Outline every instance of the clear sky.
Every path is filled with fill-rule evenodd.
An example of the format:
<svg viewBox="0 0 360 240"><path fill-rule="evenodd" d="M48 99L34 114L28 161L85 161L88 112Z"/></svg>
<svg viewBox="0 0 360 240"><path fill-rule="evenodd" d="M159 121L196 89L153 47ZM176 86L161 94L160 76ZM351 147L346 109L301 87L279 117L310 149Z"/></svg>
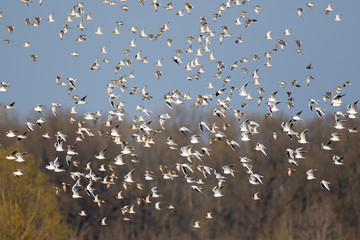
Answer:
<svg viewBox="0 0 360 240"><path fill-rule="evenodd" d="M66 21L72 8L80 2L71 0L44 0L41 6L34 0L27 6L20 1L5 0L1 3L2 18L0 18L0 81L11 83L7 93L0 93L0 102L4 105L16 101L15 107L22 117L26 115L38 104L42 104L50 108L53 101L69 108L76 105L71 95L86 96L87 104L79 106L79 111L92 112L99 110L107 111L111 109L108 99L107 86L111 81L133 72L135 79L127 78L128 82L124 84L127 88L123 94L118 87L113 92L120 95L119 101L123 101L130 115L141 114L133 109L138 103L151 110L167 109L163 99L165 94L176 89L183 93L190 92L192 99L188 101L193 105L197 94L213 93L222 88L223 80L230 75L231 82L225 84L227 94L218 97L225 97L229 95L229 86L237 87L232 97L231 107L246 112L267 112L265 101L257 108L256 99L259 95L256 87L262 87L266 90L263 95L266 99L274 91L279 90L276 97L280 102L279 107L289 115L305 109L304 116L313 116L306 107L310 98L319 99L327 91L334 92L335 87L349 80L352 85L345 88L344 106L359 99L360 84L358 77L360 47L358 43L360 35L359 21L357 11L360 7L360 1L332 1L333 11L326 15L325 10L330 1L313 1L315 6L311 9L305 5L310 1L266 0L252 0L239 6L232 4L230 8L224 7L220 17L213 21L213 14L218 12L219 6L227 1L209 0L183 1L179 0L173 1L173 10L163 9L170 1L158 1L161 5L156 13L150 0L145 1L143 6L136 0L114 1L118 5L111 5L99 0L83 0L84 11L79 18L73 17L73 22ZM206 46L198 43L201 16L206 17L209 28L216 34L210 40L209 49L214 52L215 60L208 60L210 53L202 51L199 61L206 73L200 74L200 79L186 80L186 76L197 74L198 66L191 71L185 70L186 64L196 58L196 50ZM56 75L61 76L66 83L68 77L77 78L76 89L68 96L66 86L57 86L55 80ZM139 36L141 29L146 28L145 34L156 34L168 21L170 30L165 32L155 42ZM146 85L151 99L142 101L141 94L129 95L130 88L137 86L140 90ZM244 82L249 82L247 92L252 94L253 100L247 100L237 94ZM234 24L243 11L247 13L246 18L258 20L245 29L245 18L241 18L241 25ZM116 75L113 67L126 58L133 62L129 67L123 66ZM295 107L291 111L286 107L287 93L292 91ZM216 61L222 61L226 68L222 70L221 79L213 78L217 74ZM172 59L176 54L176 50L182 50L183 64L176 65ZM40 26L27 26L23 18L29 18L33 24L35 17L41 17ZM82 20L86 29L82 31L76 27L88 12L94 20ZM219 34L224 33L223 26L228 26L227 32L234 36L224 38L222 44L219 43ZM253 85L252 73L258 68L260 86ZM60 41L59 34L63 24L72 26ZM297 47L294 40L302 40L303 56L296 52ZM192 45L193 53L185 53L190 45L187 40L188 35L194 37ZM267 59L263 55L267 52L271 52L271 67L264 67ZM134 57L141 50L142 59L146 56L149 63L142 63ZM91 66L98 56L101 69L89 70ZM120 35L113 34L117 20L125 23L119 26ZM185 9L185 3L191 3L194 7L189 15ZM82 33L88 36L85 42L75 42ZM281 51L278 38L287 42L285 50ZM305 77L309 75L315 78L307 88ZM164 74L157 81L154 70L161 70ZM290 86L290 80L298 80L300 88ZM239 68L230 71L231 65L237 60ZM251 54L256 54L261 57L256 63L252 59ZM338 22L334 20L336 14L341 14L342 21ZM46 21L52 11L55 22ZM265 39L266 33L271 30L272 40ZM39 57L34 63L29 54L35 54ZM303 8L302 19L298 15L297 8ZM243 43L234 43L241 33ZM287 84L284 89L277 83L284 80ZM107 55L100 53L102 46L106 46ZM15 26L14 31L10 35L7 26ZM130 47L129 42L135 38L136 47ZM207 88L209 82L215 82L213 90ZM102 35L95 34L99 26L102 26ZM290 28L290 37L283 34L286 28ZM173 39L172 48L167 45L167 39ZM321 102L321 107L329 108L329 103ZM154 65L161 57L163 66ZM138 28L136 33L129 31L132 26ZM260 6L259 14L254 11L254 6ZM129 57L124 53L125 49L131 50ZM30 42L30 47L23 47L24 42ZM248 59L249 63L238 62L244 58ZM274 52L273 48L277 43L279 51ZM247 107L242 108L240 103L249 103ZM175 15L182 9L184 16ZM247 68L250 73L243 73L242 68ZM122 9L123 4L128 7L128 12ZM77 57L69 54L74 51L78 53ZM105 57L110 63L101 62ZM311 63L312 69L304 68ZM2 40L12 40L8 44Z"/></svg>

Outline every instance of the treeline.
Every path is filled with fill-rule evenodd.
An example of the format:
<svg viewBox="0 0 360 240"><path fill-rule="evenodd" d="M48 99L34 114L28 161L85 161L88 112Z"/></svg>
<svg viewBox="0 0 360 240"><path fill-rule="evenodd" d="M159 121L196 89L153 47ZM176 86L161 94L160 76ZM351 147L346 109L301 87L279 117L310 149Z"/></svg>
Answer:
<svg viewBox="0 0 360 240"><path fill-rule="evenodd" d="M72 115L64 111L55 116L50 113L30 116L28 121L34 123L39 116L46 118L46 123L34 127L34 131L27 130L25 124L12 121L5 111L1 114L0 133L2 166L0 170L2 199L0 213L1 234L13 224L20 226L13 232L7 231L6 239L42 239L31 237L41 232L45 222L49 224L47 232L59 232L59 239L232 239L355 239L360 234L360 197L360 167L357 162L360 157L359 132L349 132L347 128L359 126L358 119L346 119L346 129L334 129L334 116L294 122L293 130L299 134L306 129L307 144L300 144L296 136L289 137L282 129L281 124L289 120L289 116L276 115L265 119L262 115L244 116L240 121L228 114L226 118L217 116L205 111L200 112L193 109L175 109L162 129L155 113L152 117L147 117L145 123L153 130L148 132L138 127L142 122L135 119L113 120L112 126L105 126L106 118L102 118L97 121L86 121L79 115ZM100 200L100 204L84 191L89 183L85 176L80 178L82 198L72 199L72 190L77 178L71 176L71 172L89 174L89 166L99 179L91 185ZM23 223L14 220L28 215L28 209L39 211L39 220L30 221L32 227L29 238L20 238L18 234L25 234ZM242 142L240 126L247 119L258 123L257 133L251 134L250 141ZM252 170L263 177L263 184L253 185L249 183L249 174L240 160L241 156L251 159ZM294 149L303 147L305 159L296 159L298 167L288 162L287 149ZM193 157L190 162L180 154L181 147L190 145L202 155L201 160ZM212 126L215 122L218 130L225 133L226 137L216 138L208 130L200 131L198 124L203 121ZM65 152L55 151L56 135L59 131L66 135ZM24 163L12 162L5 157L15 151L26 152ZM213 188L219 184L214 169L224 177L221 197L214 198ZM46 169L46 165L58 156L64 172L55 172ZM125 146L132 146L132 153L123 156L124 165L116 165L114 158L121 154ZM332 150L328 151L321 148L322 143L328 143L333 132L340 133L340 141L330 143ZM20 141L5 136L10 129L17 130L19 134L26 133L27 138ZM73 156L70 165L66 165L67 145L73 146L78 154ZM194 171L187 170L187 179L181 169L177 169L177 163L188 163ZM111 131L116 125L122 141L115 144ZM132 176L135 183L124 183L124 176L135 168ZM306 172L310 169L317 169L314 180L307 180ZM344 165L335 165L332 159L333 154L343 158ZM254 149L258 142L266 146L266 155ZM320 188L321 180L330 181L330 191ZM21 167L25 176L17 178L11 173ZM224 174L224 165L232 165L233 175ZM195 134L201 135L197 144L190 143L190 137ZM173 149L166 143L169 136L178 145ZM203 166L212 167L211 175L204 176ZM155 180L146 181L143 175L150 171ZM151 190L155 186L162 197L154 198ZM93 134L79 133L79 125L88 129ZM95 158L104 148L106 159L100 160ZM241 143L233 150L229 144L230 139ZM146 146L139 138L151 138L150 146ZM183 125L191 131L184 134L178 130ZM202 152L203 147L211 149L210 156ZM108 225L103 227L100 223L104 216ZM172 181L163 177L167 174L174 176ZM251 199L257 191L260 200ZM200 186L201 192L194 190L193 185ZM81 210L85 211L88 216L79 216ZM205 218L208 212L212 213L213 218ZM41 136L48 132L50 140ZM120 190L123 199L116 199ZM44 205L40 208L35 208L39 202ZM192 227L198 221L200 228ZM15 203L20 204L18 208L13 208Z"/></svg>

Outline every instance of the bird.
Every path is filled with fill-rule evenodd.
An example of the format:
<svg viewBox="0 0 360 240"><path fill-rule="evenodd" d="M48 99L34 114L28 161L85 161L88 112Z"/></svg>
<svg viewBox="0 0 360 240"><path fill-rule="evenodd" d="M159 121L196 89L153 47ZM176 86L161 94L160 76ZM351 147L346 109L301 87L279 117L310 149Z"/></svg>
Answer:
<svg viewBox="0 0 360 240"><path fill-rule="evenodd" d="M332 11L333 11L331 4L332 6L332 2L330 2L326 8L325 10L325 14L327 14Z"/></svg>
<svg viewBox="0 0 360 240"><path fill-rule="evenodd" d="M103 217L105 218L102 218L100 224L101 226L105 226L108 225L106 222L107 217Z"/></svg>
<svg viewBox="0 0 360 240"><path fill-rule="evenodd" d="M102 25L98 27L96 32L95 33L95 34L102 35L103 34L102 29Z"/></svg>
<svg viewBox="0 0 360 240"><path fill-rule="evenodd" d="M316 179L316 176L315 178L314 173L318 170L316 169L310 169L306 172L307 176L307 180L311 180Z"/></svg>
<svg viewBox="0 0 360 240"><path fill-rule="evenodd" d="M343 16L340 14L336 14L334 20L335 21L339 22L343 20L339 17Z"/></svg>
<svg viewBox="0 0 360 240"><path fill-rule="evenodd" d="M24 175L24 174L21 169L17 169L17 171L13 172L13 175L17 177L18 178L19 178Z"/></svg>
<svg viewBox="0 0 360 240"><path fill-rule="evenodd" d="M330 190L329 186L330 182L323 180L321 180L320 185L322 189L326 189L326 190L330 191Z"/></svg>
<svg viewBox="0 0 360 240"><path fill-rule="evenodd" d="M124 176L124 181L128 183L133 183L134 182L132 178L132 174L135 170L136 169L132 169L131 171Z"/></svg>

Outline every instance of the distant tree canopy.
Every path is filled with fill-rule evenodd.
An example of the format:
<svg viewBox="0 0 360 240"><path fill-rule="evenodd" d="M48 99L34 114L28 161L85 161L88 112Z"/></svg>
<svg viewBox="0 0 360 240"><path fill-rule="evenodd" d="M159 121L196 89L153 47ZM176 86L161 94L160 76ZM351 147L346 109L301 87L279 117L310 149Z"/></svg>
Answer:
<svg viewBox="0 0 360 240"><path fill-rule="evenodd" d="M324 240L334 239L351 240L360 235L360 197L359 133L334 128L334 117L329 114L323 119L317 118L295 122L293 130L299 133L307 129L306 138L309 144L300 144L296 136L289 137L282 129L281 124L291 118L280 114L266 119L260 115L246 115L240 121L229 115L225 118L214 116L211 112L182 109L182 114L173 113L171 121L164 122L166 131L160 131L146 135L156 143L148 147L136 140L136 135L145 135L140 129L131 130L131 125L137 125L132 120L114 121L113 126L107 128L101 120L96 122L77 119L69 121L72 115L60 111L56 117L49 113L45 118L49 121L26 135L30 138L19 141L5 136L6 131L13 129L22 133L26 131L26 126L8 121L0 121L0 140L3 145L0 149L0 235L5 239L69 239L73 237L80 240L105 239L154 239L158 240L207 239L287 240L292 239L307 240L311 239ZM90 173L87 167L90 162L93 173L100 179L92 183L93 190L103 202L100 207L84 189L90 183L85 177L81 178L82 189L80 193L83 198L73 199L71 188L75 183L69 172ZM181 147L190 145L190 137L194 134L202 135L192 149L200 150L204 147L211 149L211 156L203 154L201 160L193 158L191 163L179 154ZM135 149L133 156L124 156L124 165L116 165L114 158L121 153L122 147L116 144L108 137L112 128L117 125L122 140ZM54 146L58 130L67 136L66 145L73 145L78 155L74 155L69 165L65 163L66 152L56 152ZM224 132L229 140L239 141L239 145L232 149L224 137L221 141L212 137L208 130L200 131L198 124L203 120L211 125L216 124L219 130ZM249 176L239 157L246 157L252 160L253 171L264 176L263 184L255 185L249 184ZM248 142L241 141L240 126L248 119L259 124L258 133L252 134ZM195 183L189 183L181 170L177 170L177 163L188 163L195 172L187 172L189 179L201 180L204 184L196 184L202 188L202 193L190 188ZM218 183L213 170L226 177L222 191L223 197L215 198L212 189ZM303 147L304 159L296 159L298 166L290 163L286 150ZM58 156L65 172L47 171L46 166ZM24 156L26 162L20 163L5 158L15 151L29 153ZM333 132L338 132L341 140L332 142L330 151L323 150L320 143L327 143ZM80 141L76 141L78 124L89 129L94 135L81 137ZM144 202L156 185L161 194L160 198L150 198L151 203ZM135 183L124 186L124 177L132 168ZM205 177L198 169L202 164L212 168L212 174ZM177 174L173 180L164 180L161 169ZM344 158L344 165L335 165L332 159L333 153ZM267 156L253 149L257 143L265 144ZM317 169L314 180L307 180L306 173L310 169ZM169 136L178 144L176 149L170 149L166 142ZM359 126L359 119L347 119L347 127ZM223 169L225 165L232 165L234 175L225 175ZM322 189L320 185L321 180L330 181L330 191ZM146 170L154 175L154 180L145 182L144 177ZM94 157L106 148L105 159L99 160ZM25 175L18 178L11 173L20 168ZM188 127L192 132L183 134L179 130L180 125ZM155 129L160 129L158 121L153 121L148 125ZM107 226L100 226L100 220L107 216ZM255 201L251 198L257 191L261 200ZM135 214L123 213L132 206ZM122 191L123 199L117 199L118 191ZM208 212L212 212L213 218L209 219L205 217ZM51 139L46 139L41 136L48 132ZM87 216L77 214L84 209ZM200 228L192 228L197 220ZM113 181L110 185L108 180L112 174ZM157 202L161 210L154 210ZM101 172L101 165L107 170ZM175 207L170 211L169 206ZM75 234L68 226L74 229Z"/></svg>
<svg viewBox="0 0 360 240"><path fill-rule="evenodd" d="M0 149L0 239L15 240L23 240L27 239L46 240L51 239L55 240L66 239L72 239L74 235L73 230L67 226L63 216L59 211L57 206L58 202L49 183L49 177L41 170L40 161L35 161L31 155L27 153L24 156L25 162L15 162L15 160L9 160L5 158L11 152L15 151L20 152L25 150L18 143L17 146L5 149ZM24 175L17 177L11 173L16 171L20 168Z"/></svg>

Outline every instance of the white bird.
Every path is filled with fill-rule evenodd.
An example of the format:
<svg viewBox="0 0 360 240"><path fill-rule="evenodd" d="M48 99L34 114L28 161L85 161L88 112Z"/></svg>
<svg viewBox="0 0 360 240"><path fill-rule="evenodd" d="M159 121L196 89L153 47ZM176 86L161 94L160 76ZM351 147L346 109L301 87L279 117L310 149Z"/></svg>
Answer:
<svg viewBox="0 0 360 240"><path fill-rule="evenodd" d="M339 156L333 154L332 156L332 160L333 160L335 165L343 165L344 164L343 161L343 157L339 157Z"/></svg>
<svg viewBox="0 0 360 240"><path fill-rule="evenodd" d="M320 182L320 185L322 189L326 189L326 190L330 191L330 190L329 186L330 182L323 180Z"/></svg>
<svg viewBox="0 0 360 240"><path fill-rule="evenodd" d="M199 139L201 136L202 135L198 135L194 134L196 135L192 135L190 141L192 144L196 144L200 142Z"/></svg>
<svg viewBox="0 0 360 240"><path fill-rule="evenodd" d="M18 152L17 154L16 152L15 158L16 156L16 160L14 161L19 162L23 162L26 160L22 157L27 153L25 152Z"/></svg>
<svg viewBox="0 0 360 240"><path fill-rule="evenodd" d="M193 225L194 228L200 228L200 223L199 225L200 221L196 221Z"/></svg>
<svg viewBox="0 0 360 240"><path fill-rule="evenodd" d="M21 178L19 177L24 175L21 169L17 169L17 171L13 172L13 175L19 178Z"/></svg>
<svg viewBox="0 0 360 240"><path fill-rule="evenodd" d="M106 222L107 217L105 217L101 219L100 225L104 226L108 225Z"/></svg>
<svg viewBox="0 0 360 240"><path fill-rule="evenodd" d="M153 198L157 198L161 197L161 195L157 190L158 187L157 186L152 188L151 189L151 193L152 191L151 197Z"/></svg>
<svg viewBox="0 0 360 240"><path fill-rule="evenodd" d="M98 155L95 155L95 158L101 160L106 159L105 154L105 153L107 149L107 146L104 150L100 151Z"/></svg>
<svg viewBox="0 0 360 240"><path fill-rule="evenodd" d="M306 141L306 138L305 133L309 130L307 129L306 129L300 134L298 142L301 144L306 144L310 142Z"/></svg>
<svg viewBox="0 0 360 240"><path fill-rule="evenodd" d="M263 184L262 180L260 180L264 177L258 174L252 173L251 173L249 177L248 177L250 185L251 184L256 185Z"/></svg>
<svg viewBox="0 0 360 240"><path fill-rule="evenodd" d="M239 91L239 95L242 96L247 96L248 94L246 92L246 88L248 84L248 82L246 82L241 88Z"/></svg>
<svg viewBox="0 0 360 240"><path fill-rule="evenodd" d="M348 109L347 113L349 114L348 117L348 118L353 119L357 119L356 113L357 114L358 112L356 110L356 106L358 102L358 100L353 103L348 105L347 108Z"/></svg>
<svg viewBox="0 0 360 240"><path fill-rule="evenodd" d="M267 155L265 151L267 149L263 144L259 143L258 142L254 148L255 151L261 151L266 157Z"/></svg>
<svg viewBox="0 0 360 240"><path fill-rule="evenodd" d="M132 178L132 174L135 170L136 169L132 169L131 171L124 176L124 181L128 183L133 183L134 182Z"/></svg>
<svg viewBox="0 0 360 240"><path fill-rule="evenodd" d="M123 154L121 154L119 155L114 158L115 162L115 165L125 165L125 163L123 161Z"/></svg>
<svg viewBox="0 0 360 240"><path fill-rule="evenodd" d="M98 27L96 32L94 33L100 35L101 35L104 33L100 30L102 29L102 25Z"/></svg>
<svg viewBox="0 0 360 240"><path fill-rule="evenodd" d="M325 150L334 150L329 146L331 143L331 141L329 141L329 142L325 144L326 143L322 143L321 146L321 148Z"/></svg>
<svg viewBox="0 0 360 240"><path fill-rule="evenodd" d="M333 141L340 141L340 138L341 134L337 133L331 133L331 137L330 140Z"/></svg>
<svg viewBox="0 0 360 240"><path fill-rule="evenodd" d="M215 186L212 191L213 191L214 195L214 197L222 197L223 196L221 192L221 189L224 187L222 186L223 187Z"/></svg>
<svg viewBox="0 0 360 240"><path fill-rule="evenodd" d="M82 198L82 197L79 193L82 188L81 185L80 187L78 182L77 182L73 185L72 189L73 195L72 193L72 198Z"/></svg>
<svg viewBox="0 0 360 240"><path fill-rule="evenodd" d="M333 11L332 6L331 8L332 2L330 2L326 8L325 11L326 15L327 14L332 11Z"/></svg>
<svg viewBox="0 0 360 240"><path fill-rule="evenodd" d="M267 32L265 39L271 40L272 38L270 35L272 31L271 30Z"/></svg>
<svg viewBox="0 0 360 240"><path fill-rule="evenodd" d="M336 14L334 20L338 22L342 21L343 20L339 17L343 16L340 14Z"/></svg>
<svg viewBox="0 0 360 240"><path fill-rule="evenodd" d="M314 175L314 173L318 170L316 169L310 169L306 172L307 176L307 180L312 180L316 178Z"/></svg>
<svg viewBox="0 0 360 240"><path fill-rule="evenodd" d="M259 195L258 197L258 192L254 193L254 194L252 198L254 200L260 200Z"/></svg>
<svg viewBox="0 0 360 240"><path fill-rule="evenodd" d="M315 108L317 115L320 117L318 118L323 118L321 117L325 116L325 109L319 108L321 107L317 107Z"/></svg>

